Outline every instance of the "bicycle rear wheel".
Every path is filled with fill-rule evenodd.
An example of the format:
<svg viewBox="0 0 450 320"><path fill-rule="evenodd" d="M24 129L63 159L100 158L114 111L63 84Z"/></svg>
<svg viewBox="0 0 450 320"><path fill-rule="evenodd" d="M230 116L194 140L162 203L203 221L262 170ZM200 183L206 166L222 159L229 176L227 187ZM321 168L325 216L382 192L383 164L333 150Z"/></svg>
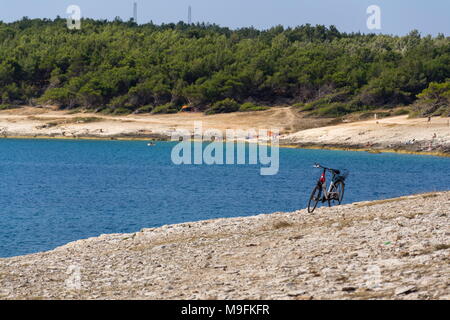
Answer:
<svg viewBox="0 0 450 320"><path fill-rule="evenodd" d="M316 186L313 190L308 203L308 212L311 213L316 209L318 203L321 199L321 195L322 189L318 186Z"/></svg>

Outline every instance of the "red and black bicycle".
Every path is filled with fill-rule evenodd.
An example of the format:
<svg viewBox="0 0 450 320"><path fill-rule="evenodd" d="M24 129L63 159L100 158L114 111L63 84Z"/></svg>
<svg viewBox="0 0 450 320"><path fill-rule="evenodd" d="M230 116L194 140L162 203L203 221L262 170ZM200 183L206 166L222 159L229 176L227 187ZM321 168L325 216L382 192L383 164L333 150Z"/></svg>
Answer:
<svg viewBox="0 0 450 320"><path fill-rule="evenodd" d="M339 170L325 167L315 163L314 167L317 168L323 169L321 176L318 181L317 184L313 190L308 203L308 212L311 213L317 208L319 202L323 203L328 202L329 208L333 205L340 205L342 202L345 190L345 181L349 174L348 170ZM330 172L332 175L332 180L328 188L327 186L326 177L326 172Z"/></svg>

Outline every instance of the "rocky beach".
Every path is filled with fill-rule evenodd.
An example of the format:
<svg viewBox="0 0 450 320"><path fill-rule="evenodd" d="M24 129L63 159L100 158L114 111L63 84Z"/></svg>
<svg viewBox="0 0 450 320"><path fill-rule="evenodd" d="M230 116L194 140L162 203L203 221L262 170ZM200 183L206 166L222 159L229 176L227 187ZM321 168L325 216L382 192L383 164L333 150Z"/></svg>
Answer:
<svg viewBox="0 0 450 320"><path fill-rule="evenodd" d="M394 152L443 155L450 156L450 118L441 117L425 118L409 118L406 116L397 116L381 119L375 119L336 124L318 128L314 128L303 130L283 136L281 140L281 144L294 146L302 148L320 148L354 150L362 150L372 152L383 152L385 151Z"/></svg>
<svg viewBox="0 0 450 320"><path fill-rule="evenodd" d="M408 116L398 116L379 119L344 121L331 118L310 118L289 107L276 107L266 111L256 112L241 112L213 115L183 112L175 114L134 114L121 116L84 112L70 112L51 107L40 108L34 107L22 107L20 108L0 111L0 138L114 139L163 140L170 140L173 132L180 129L193 132L196 123L202 123L204 129L216 129L224 132L228 129L239 130L263 129L268 130L278 129L280 133L280 145L287 147L356 150L374 152L396 152L426 154L445 156L450 156L450 118L441 117L425 118L408 118ZM248 142L265 142L254 139Z"/></svg>
<svg viewBox="0 0 450 320"><path fill-rule="evenodd" d="M438 192L370 202L363 202L329 208L323 207L311 215L304 210L287 213L264 214L251 217L213 220L164 226L156 229L144 229L134 234L112 234L73 242L52 251L17 257L0 259L0 299L446 299L450 299L450 192Z"/></svg>

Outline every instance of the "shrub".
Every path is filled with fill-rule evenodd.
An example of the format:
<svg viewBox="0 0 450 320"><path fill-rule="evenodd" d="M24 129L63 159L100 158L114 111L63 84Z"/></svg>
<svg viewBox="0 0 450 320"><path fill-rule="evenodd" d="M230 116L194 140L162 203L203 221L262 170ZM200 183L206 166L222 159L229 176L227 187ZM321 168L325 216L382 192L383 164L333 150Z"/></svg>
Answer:
<svg viewBox="0 0 450 320"><path fill-rule="evenodd" d="M248 102L243 104L242 104L239 110L241 112L259 111L264 111L269 109L269 107L262 106L258 106L250 102Z"/></svg>
<svg viewBox="0 0 450 320"><path fill-rule="evenodd" d="M124 106L128 106L128 96L126 95L121 95L123 96L118 96L113 98L109 103L109 106L116 108Z"/></svg>
<svg viewBox="0 0 450 320"><path fill-rule="evenodd" d="M129 109L122 107L117 107L119 108L115 108L112 113L116 115L126 115L131 113L130 109Z"/></svg>
<svg viewBox="0 0 450 320"><path fill-rule="evenodd" d="M161 105L154 108L151 113L154 114L170 114L179 112L179 109L172 104L170 103L166 103L168 104Z"/></svg>
<svg viewBox="0 0 450 320"><path fill-rule="evenodd" d="M103 108L98 110L97 112L99 112L103 114L110 115L108 114L112 114L114 113L114 109L111 107L106 107L108 108Z"/></svg>
<svg viewBox="0 0 450 320"><path fill-rule="evenodd" d="M394 110L393 115L396 116L404 115L408 115L410 114L410 110L404 109L399 109L395 111Z"/></svg>
<svg viewBox="0 0 450 320"><path fill-rule="evenodd" d="M450 80L445 81L447 82L441 83L436 83L434 82L430 83L429 87L422 91L422 93L418 95L419 101L415 104L414 108L416 113L421 116L447 116L450 112Z"/></svg>
<svg viewBox="0 0 450 320"><path fill-rule="evenodd" d="M48 89L45 93L39 100L39 102L46 104L46 103L53 104L63 107L71 106L73 102L71 102L74 98L74 96L68 89L64 88L51 88L53 89Z"/></svg>
<svg viewBox="0 0 450 320"><path fill-rule="evenodd" d="M325 109L333 109L332 105L336 105L340 103L342 104L346 103L349 104L348 100L349 98L349 94L346 89L338 92L326 95L321 98L305 104L300 103L293 106L299 107L301 111L318 111L314 114L319 114L323 112L326 112Z"/></svg>
<svg viewBox="0 0 450 320"><path fill-rule="evenodd" d="M224 113L228 113L235 112L239 111L240 107L240 106L235 100L227 98L227 99L217 102L210 107L210 108L205 111L205 114L209 115L213 114Z"/></svg>
<svg viewBox="0 0 450 320"><path fill-rule="evenodd" d="M417 96L418 98L423 100L426 102L438 104L441 103L448 103L450 99L450 80L447 81L443 83L438 83L434 82L430 83L429 87L422 91L422 93Z"/></svg>
<svg viewBox="0 0 450 320"><path fill-rule="evenodd" d="M450 106L446 105L445 106L443 105L435 111L432 115L434 116L449 117L450 115Z"/></svg>
<svg viewBox="0 0 450 320"><path fill-rule="evenodd" d="M315 106L316 107L313 103L309 103L305 105L303 105L300 109L300 110L305 112L314 110Z"/></svg>
<svg viewBox="0 0 450 320"><path fill-rule="evenodd" d="M146 106L141 107L135 112L138 113L149 113L153 111L154 107L155 106L150 105L146 105Z"/></svg>
<svg viewBox="0 0 450 320"><path fill-rule="evenodd" d="M333 103L326 106L318 108L319 109L314 110L311 114L312 115L323 117L337 117L345 115L351 112L351 110L348 106L348 105L341 103Z"/></svg>
<svg viewBox="0 0 450 320"><path fill-rule="evenodd" d="M292 107L297 108L301 108L305 106L305 103L299 102L300 103L296 103L292 105Z"/></svg>

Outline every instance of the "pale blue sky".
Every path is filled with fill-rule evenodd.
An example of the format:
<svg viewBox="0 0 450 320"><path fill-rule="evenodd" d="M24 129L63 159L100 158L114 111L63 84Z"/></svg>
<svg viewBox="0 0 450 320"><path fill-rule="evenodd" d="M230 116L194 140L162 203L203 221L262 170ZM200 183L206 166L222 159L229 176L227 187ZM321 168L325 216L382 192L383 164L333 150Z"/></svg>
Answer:
<svg viewBox="0 0 450 320"><path fill-rule="evenodd" d="M339 30L349 32L356 31L369 32L366 26L367 15L366 10L369 5L375 4L381 6L382 20L382 33L403 35L416 28L424 35L441 33L450 36L450 0L292 0L136 0L139 8L138 23L145 23L151 20L157 24L171 22L186 21L188 4L192 6L193 22L209 22L233 28L252 26L263 29L276 25L293 26L309 23L313 24L336 25ZM53 18L59 15L66 18L66 9L68 5L75 4L80 6L84 17L107 19L112 19L117 16L127 21L132 15L134 0L0 0L0 20L10 22L25 16L32 18Z"/></svg>

